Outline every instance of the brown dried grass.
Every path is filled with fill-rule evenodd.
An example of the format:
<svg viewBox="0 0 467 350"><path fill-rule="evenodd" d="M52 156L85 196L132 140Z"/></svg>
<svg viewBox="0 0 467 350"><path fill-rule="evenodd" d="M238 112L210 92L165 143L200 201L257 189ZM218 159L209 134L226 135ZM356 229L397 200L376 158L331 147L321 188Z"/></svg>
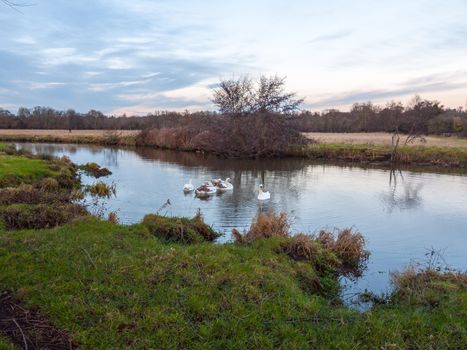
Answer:
<svg viewBox="0 0 467 350"><path fill-rule="evenodd" d="M255 217L248 231L242 235L237 230L233 230L232 233L237 243L242 243L249 242L260 239L265 239L273 237L289 237L290 222L286 213L280 213L276 215L271 209L266 213L261 213Z"/></svg>

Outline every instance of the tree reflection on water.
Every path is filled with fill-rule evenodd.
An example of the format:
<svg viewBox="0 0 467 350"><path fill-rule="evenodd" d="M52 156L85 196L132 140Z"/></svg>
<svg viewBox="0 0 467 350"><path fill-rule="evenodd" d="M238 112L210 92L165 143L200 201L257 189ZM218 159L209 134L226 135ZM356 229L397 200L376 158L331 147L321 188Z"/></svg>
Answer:
<svg viewBox="0 0 467 350"><path fill-rule="evenodd" d="M405 210L415 209L421 206L423 201L420 193L423 187L423 183L417 183L411 182L405 178L403 172L398 169L391 169L389 173L389 189L381 194L381 199L384 205L386 211L390 213L397 209L402 211Z"/></svg>

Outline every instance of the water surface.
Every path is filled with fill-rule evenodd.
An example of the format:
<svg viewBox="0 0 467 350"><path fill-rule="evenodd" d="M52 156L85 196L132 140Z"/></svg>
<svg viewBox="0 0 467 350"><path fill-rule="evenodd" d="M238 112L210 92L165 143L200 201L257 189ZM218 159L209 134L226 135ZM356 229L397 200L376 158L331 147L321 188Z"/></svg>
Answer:
<svg viewBox="0 0 467 350"><path fill-rule="evenodd" d="M161 214L177 216L193 216L198 208L202 211L206 221L216 229L226 234L220 241L229 241L231 228L247 229L253 217L259 213L270 209L287 212L292 219L294 232L316 232L323 228L338 228L353 227L366 237L371 256L366 274L350 290L357 291L367 288L376 292L388 291L389 272L400 269L415 261L423 262L429 249L441 250L444 258L450 266L464 271L467 267L467 176L432 172L427 173L409 170L393 171L386 169L355 167L318 164L302 159L259 160L224 160L195 154L156 150L147 148L135 149L123 149L86 145L20 144L25 148L37 153L68 156L76 163L95 162L110 169L114 174L104 181L117 183L117 197L108 201L108 209L117 212L122 223L134 223L140 221L145 214L158 211L169 199L171 204L160 210ZM182 192L182 187L190 178L195 185L208 179L219 178L230 177L235 188L233 192L215 196L207 200L201 200ZM258 185L262 182L272 195L270 201L261 204L256 198ZM84 176L84 182L94 181Z"/></svg>

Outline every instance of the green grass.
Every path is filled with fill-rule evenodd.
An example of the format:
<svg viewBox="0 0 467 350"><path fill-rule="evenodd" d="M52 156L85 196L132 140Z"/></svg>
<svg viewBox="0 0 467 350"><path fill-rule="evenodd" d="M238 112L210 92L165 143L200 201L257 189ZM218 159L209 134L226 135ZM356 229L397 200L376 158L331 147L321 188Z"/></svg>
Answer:
<svg viewBox="0 0 467 350"><path fill-rule="evenodd" d="M451 285L434 284L433 293L440 296L436 307L409 302L407 297L387 306L377 306L373 311L363 314L341 305L334 305L331 300L309 292L308 284L316 279L316 272L310 264L294 261L280 251L280 239L260 240L248 245L200 243L191 245L160 242L142 225L122 226L89 218L71 225L48 230L0 232L0 290L10 290L29 307L36 306L56 326L68 331L83 349L181 349L241 349L245 348L266 349L393 349L462 348L467 340L466 329L467 292L465 288L455 288ZM319 284L331 287L337 282L333 279L322 277Z"/></svg>
<svg viewBox="0 0 467 350"><path fill-rule="evenodd" d="M31 183L33 182L54 174L54 172L46 161L38 159L34 159L13 155L0 155L0 188L10 184L14 185L18 183Z"/></svg>
<svg viewBox="0 0 467 350"><path fill-rule="evenodd" d="M0 350L14 350L15 348L6 338L2 338L0 335Z"/></svg>

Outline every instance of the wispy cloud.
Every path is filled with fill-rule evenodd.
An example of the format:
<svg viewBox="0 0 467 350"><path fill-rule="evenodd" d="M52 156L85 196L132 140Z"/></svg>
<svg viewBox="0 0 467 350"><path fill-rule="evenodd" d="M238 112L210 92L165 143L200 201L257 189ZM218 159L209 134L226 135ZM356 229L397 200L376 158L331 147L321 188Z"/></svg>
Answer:
<svg viewBox="0 0 467 350"><path fill-rule="evenodd" d="M448 74L439 74L415 78L407 81L396 88L392 89L359 90L346 92L339 94L331 94L323 98L319 98L315 101L307 104L308 108L318 108L345 105L348 105L356 102L360 102L384 100L390 100L395 98L424 93L429 92L444 92L462 88L467 90L467 72L457 72ZM451 77L451 81L441 79L448 78ZM456 74L457 79L453 80L454 74Z"/></svg>
<svg viewBox="0 0 467 350"><path fill-rule="evenodd" d="M310 108L332 105L338 107L368 99L398 98L403 95L428 91L448 93L456 89L456 96L462 96L463 88L467 92L460 70L467 66L467 24L459 13L467 12L467 1L450 0L449 5L435 0L409 2L402 0L376 3L370 0L328 2L299 0L286 4L281 0L268 1L267 11L261 1L240 0L233 2L162 0L116 0L111 3L103 0L87 0L68 2L49 0L24 9L23 15L0 12L0 41L0 101L16 106L49 105L58 108L74 108L80 111L99 108L105 112L129 110L139 114L159 108L184 109L214 108L210 102L210 90L219 78L251 74L276 74L288 76L289 88L310 101ZM453 98L454 103L464 104Z"/></svg>
<svg viewBox="0 0 467 350"><path fill-rule="evenodd" d="M350 30L343 30L345 31L340 31L328 34L320 35L317 36L307 41L307 44L313 44L323 42L327 43L331 41L339 40L350 36L353 32Z"/></svg>

